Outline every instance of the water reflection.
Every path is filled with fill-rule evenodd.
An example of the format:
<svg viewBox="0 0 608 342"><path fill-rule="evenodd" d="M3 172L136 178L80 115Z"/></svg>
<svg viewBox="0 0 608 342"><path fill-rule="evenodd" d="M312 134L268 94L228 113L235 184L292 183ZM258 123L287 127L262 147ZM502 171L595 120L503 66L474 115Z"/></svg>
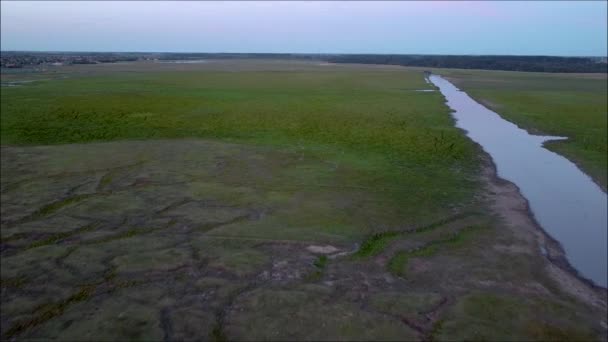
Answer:
<svg viewBox="0 0 608 342"><path fill-rule="evenodd" d="M607 283L608 235L607 196L595 183L574 164L565 158L541 146L545 141L566 138L533 135L500 117L499 115L476 102L449 82L437 75L430 75L429 80L438 87L447 100L448 106L454 110L457 126L467 131L467 135L474 141L481 145L486 152L490 154L496 165L499 177L509 180L517 185L523 195L528 201L536 219L546 232L561 243L566 253L568 261L583 276L604 287Z"/></svg>

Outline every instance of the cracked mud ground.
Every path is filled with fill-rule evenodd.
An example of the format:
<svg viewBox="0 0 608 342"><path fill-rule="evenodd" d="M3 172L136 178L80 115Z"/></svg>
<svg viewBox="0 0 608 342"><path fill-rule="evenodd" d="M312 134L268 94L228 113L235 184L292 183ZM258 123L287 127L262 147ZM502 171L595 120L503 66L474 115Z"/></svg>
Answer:
<svg viewBox="0 0 608 342"><path fill-rule="evenodd" d="M362 187L353 182L361 171L346 161L330 163L310 152L195 140L113 142L78 145L2 148L1 311L2 340L54 339L61 340L439 340L449 339L606 340L605 295L600 292L594 302L566 290L548 271L550 262L541 256L535 239L503 224L489 209L488 198L482 194L478 203L450 209L442 218L411 222L386 200L385 190Z"/></svg>

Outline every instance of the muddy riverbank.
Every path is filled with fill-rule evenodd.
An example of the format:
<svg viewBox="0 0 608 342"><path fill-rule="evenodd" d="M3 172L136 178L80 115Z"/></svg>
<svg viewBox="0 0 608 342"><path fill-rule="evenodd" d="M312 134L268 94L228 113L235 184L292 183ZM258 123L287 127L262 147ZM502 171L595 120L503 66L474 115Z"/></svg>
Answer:
<svg viewBox="0 0 608 342"><path fill-rule="evenodd" d="M564 248L567 260L580 275L599 286L605 287L607 282L606 260L607 246L607 230L606 195L591 179L565 158L544 148L544 142L564 138L532 135L479 104L440 76L430 75L430 81L438 87L447 100L447 104L453 109L457 127L466 131L467 136L480 145L492 157L497 169L497 175L516 184L522 194L527 200L534 218L545 231Z"/></svg>
<svg viewBox="0 0 608 342"><path fill-rule="evenodd" d="M526 253L548 259L544 271L558 284L562 290L585 303L605 310L607 306L607 299L608 291L604 288L597 286L588 280L580 276L576 270L568 263L565 252L560 244L543 230L541 226L536 222L528 202L523 196L516 185L497 176L496 166L487 153L484 158L484 164L481 178L486 187L486 200L491 204L491 208L494 214L502 218L505 224L517 237L530 243L526 245L506 246L500 248L513 248L520 249L526 246L522 251Z"/></svg>

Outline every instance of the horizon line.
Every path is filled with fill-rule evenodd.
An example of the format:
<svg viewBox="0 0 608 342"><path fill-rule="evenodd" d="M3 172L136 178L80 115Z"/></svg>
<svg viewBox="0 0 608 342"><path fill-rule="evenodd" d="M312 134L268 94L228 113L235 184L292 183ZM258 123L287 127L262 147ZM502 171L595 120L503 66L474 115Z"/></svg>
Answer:
<svg viewBox="0 0 608 342"><path fill-rule="evenodd" d="M179 51L116 51L106 50L102 51L88 50L4 50L0 49L0 53L9 52L26 52L49 53L112 53L157 54L169 53L176 54L269 54L308 55L377 55L381 56L384 55L388 56L392 55L413 56L496 56L531 57L552 57L575 58L608 58L608 52L605 56L599 55L560 55L538 54L452 54L424 53L364 53L354 52L345 53L317 52L316 53L310 52L221 52Z"/></svg>

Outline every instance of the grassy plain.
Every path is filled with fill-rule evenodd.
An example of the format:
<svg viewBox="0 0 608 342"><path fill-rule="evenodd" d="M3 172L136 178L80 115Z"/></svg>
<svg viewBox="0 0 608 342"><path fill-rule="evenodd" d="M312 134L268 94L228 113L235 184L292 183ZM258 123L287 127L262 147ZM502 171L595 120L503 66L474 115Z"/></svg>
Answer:
<svg viewBox="0 0 608 342"><path fill-rule="evenodd" d="M448 205L465 201L471 197L473 185L470 178L476 167L476 153L472 144L455 129L439 94L414 92L426 86L419 73L400 70L378 68L364 69L319 67L300 70L281 69L268 71L217 72L213 65L203 65L189 72L153 71L157 64L151 64L147 72L131 73L126 72L44 81L26 86L4 88L2 94L2 121L1 136L3 144L54 144L126 139L188 138L193 137L272 145L296 149L316 150L358 163L369 174L355 179L346 175L344 180L358 181L358 185L385 191L398 197L404 209L414 216L434 215Z"/></svg>
<svg viewBox="0 0 608 342"><path fill-rule="evenodd" d="M427 87L421 72L397 67L339 65L273 61L220 61L194 65L148 63L63 67L33 73L2 74L3 83L36 78L40 80L2 88L1 312L2 339L117 340L311 340L427 340L474 339L489 340L606 339L605 304L590 305L569 294L546 272L549 262L540 255L536 241L517 233L492 213L479 171L485 166L479 150L455 127L439 92L415 92Z"/></svg>
<svg viewBox="0 0 608 342"><path fill-rule="evenodd" d="M608 80L606 74L559 74L466 70L447 70L436 70L439 74L444 75L458 87L508 120L536 134L564 136L568 137L568 141L557 141L547 144L548 148L565 156L575 162L599 184L606 190L608 170Z"/></svg>

